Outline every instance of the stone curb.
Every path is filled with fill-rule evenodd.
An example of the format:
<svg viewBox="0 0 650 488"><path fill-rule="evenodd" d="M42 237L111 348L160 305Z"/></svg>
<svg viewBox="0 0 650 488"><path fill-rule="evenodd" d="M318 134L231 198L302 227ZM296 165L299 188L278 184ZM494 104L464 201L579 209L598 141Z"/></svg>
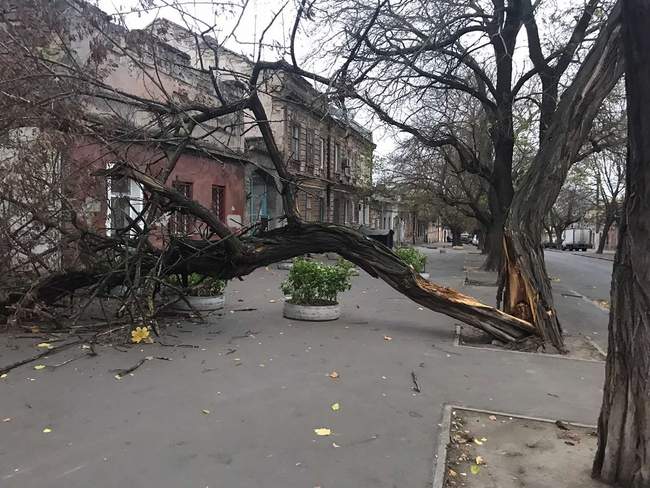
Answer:
<svg viewBox="0 0 650 488"><path fill-rule="evenodd" d="M432 488L443 488L445 477L446 460L451 424L452 411L457 409L472 412L509 417L525 420L536 421L548 423L556 423L558 419L543 418L505 412L494 411L450 404L443 405L443 413L438 444L438 450L435 456L436 461L435 468L433 472ZM566 424L582 428L597 429L596 425L585 424L569 421L564 421Z"/></svg>

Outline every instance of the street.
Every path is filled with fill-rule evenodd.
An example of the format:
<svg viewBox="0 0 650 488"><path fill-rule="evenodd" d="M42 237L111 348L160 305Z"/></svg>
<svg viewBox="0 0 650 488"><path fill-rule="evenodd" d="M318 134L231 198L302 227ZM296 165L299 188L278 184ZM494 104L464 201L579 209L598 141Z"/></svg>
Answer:
<svg viewBox="0 0 650 488"><path fill-rule="evenodd" d="M47 368L35 371L33 363L14 370L0 383L0 419L9 419L0 423L0 485L7 488L210 487L282 488L345 487L430 487L444 403L594 424L600 407L604 363L459 347L453 345L455 320L419 307L363 272L353 280L352 290L341 297L344 310L341 320L324 324L284 320L279 282L287 272L262 268L243 280L229 283L225 314L200 325L181 321L167 332L163 342L187 347L133 346L126 350L109 346L97 347L98 357L85 357L60 367L51 367L84 353L76 348L41 361ZM600 298L608 280L607 266L583 257L549 253L547 258L551 275L561 279L553 285L560 294L570 289L590 297L588 286L595 286ZM467 251L426 250L432 280L478 295L494 293L491 287L462 287ZM555 294L565 329L594 332L606 339L607 315L588 301ZM34 340L1 337L0 365L37 352ZM153 357L131 374L116 380L114 369L130 367L144 357ZM416 373L422 393L412 391L411 372ZM331 436L316 436L313 429L331 428ZM336 380L327 375L335 370L340 375Z"/></svg>

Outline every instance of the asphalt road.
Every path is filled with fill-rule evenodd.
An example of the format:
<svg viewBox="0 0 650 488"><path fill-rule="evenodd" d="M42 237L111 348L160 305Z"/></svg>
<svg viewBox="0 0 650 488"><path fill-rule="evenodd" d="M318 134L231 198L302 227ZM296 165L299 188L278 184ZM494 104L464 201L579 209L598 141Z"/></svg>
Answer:
<svg viewBox="0 0 650 488"><path fill-rule="evenodd" d="M47 367L34 369L37 362L14 369L0 383L0 486L4 488L137 488L162 487L221 488L406 487L425 488L431 484L443 404L450 404L594 424L601 403L604 363L453 346L453 330L457 321L418 306L383 283L362 272L342 297L343 315L339 321L327 323L295 322L282 318L282 296L278 285L287 273L268 267L228 285L225 313L202 324L179 320L167 328L164 342L188 347L163 347L158 344L117 348L106 345L97 348L98 355L90 358L80 346L38 361ZM432 279L457 288L463 282L464 252L429 252ZM42 339L29 339L0 334L0 365L41 352L36 346ZM583 299L564 299L560 313L586 317L577 307L597 308ZM131 366L146 357L152 358L131 374L117 379L114 370ZM319 437L313 429L330 427L331 436ZM414 393L411 372L416 373L421 392ZM340 373L337 380L327 376L333 371ZM336 401L341 410L331 410Z"/></svg>
<svg viewBox="0 0 650 488"><path fill-rule="evenodd" d="M607 260L592 258L582 254L557 251L546 251L545 256L548 274L553 277L559 277L564 287L571 289L593 300L609 300L612 269L612 262Z"/></svg>

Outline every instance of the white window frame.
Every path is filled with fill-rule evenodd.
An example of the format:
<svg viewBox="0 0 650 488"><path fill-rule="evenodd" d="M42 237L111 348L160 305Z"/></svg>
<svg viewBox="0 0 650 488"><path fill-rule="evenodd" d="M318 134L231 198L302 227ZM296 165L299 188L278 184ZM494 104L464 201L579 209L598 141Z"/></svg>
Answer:
<svg viewBox="0 0 650 488"><path fill-rule="evenodd" d="M341 148L340 144L336 143L335 142L334 151L334 166L335 172L339 172L340 156Z"/></svg>
<svg viewBox="0 0 650 488"><path fill-rule="evenodd" d="M117 192L113 192L112 187L112 180L109 176L107 179L107 201L106 224L106 233L110 236L118 230L113 228L112 223L112 215L111 202L113 198L122 197L128 197L130 205L129 210L129 218L134 221L142 211L144 204L143 190L140 184L129 178L129 193ZM133 229L131 229L128 234L133 234Z"/></svg>
<svg viewBox="0 0 650 488"><path fill-rule="evenodd" d="M326 157L325 148L326 141L323 137L319 137L320 143L320 169L324 169L325 165L325 161Z"/></svg>

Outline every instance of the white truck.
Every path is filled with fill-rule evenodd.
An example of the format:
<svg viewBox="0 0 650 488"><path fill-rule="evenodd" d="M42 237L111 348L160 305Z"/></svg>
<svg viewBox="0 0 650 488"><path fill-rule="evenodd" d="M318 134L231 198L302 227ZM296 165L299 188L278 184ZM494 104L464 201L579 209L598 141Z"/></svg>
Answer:
<svg viewBox="0 0 650 488"><path fill-rule="evenodd" d="M562 250L585 251L588 249L593 247L593 233L591 229L583 228L571 228L565 230L562 234Z"/></svg>

